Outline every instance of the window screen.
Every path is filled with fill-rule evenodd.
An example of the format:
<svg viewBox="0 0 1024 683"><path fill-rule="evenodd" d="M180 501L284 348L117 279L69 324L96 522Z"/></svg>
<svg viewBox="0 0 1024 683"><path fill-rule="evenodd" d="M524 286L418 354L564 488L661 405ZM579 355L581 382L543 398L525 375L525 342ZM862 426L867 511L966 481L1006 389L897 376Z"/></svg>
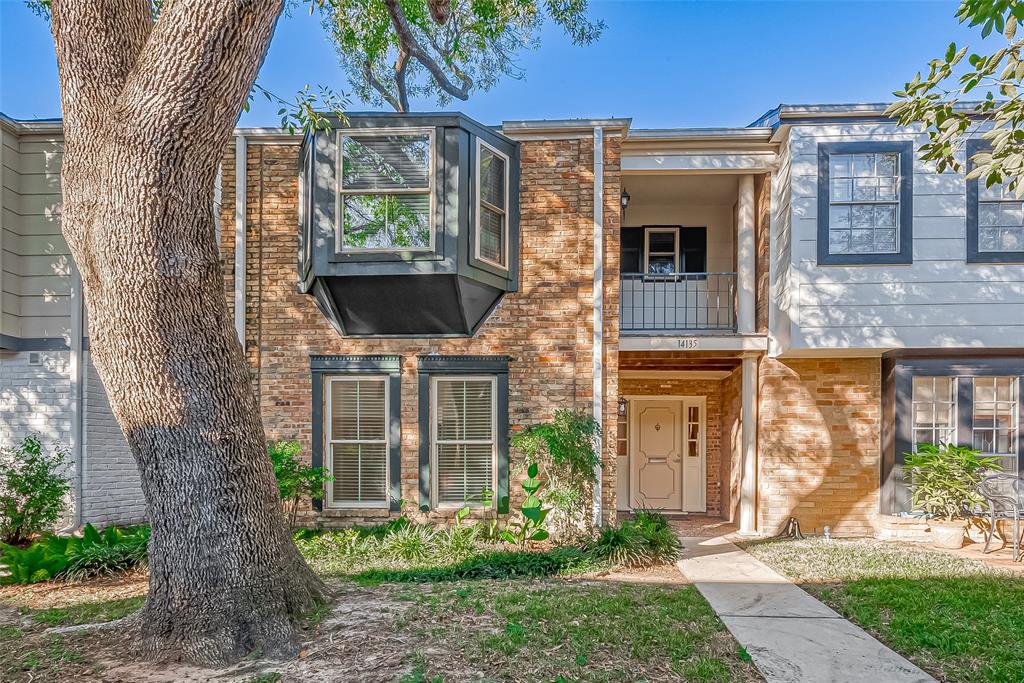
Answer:
<svg viewBox="0 0 1024 683"><path fill-rule="evenodd" d="M433 450L436 502L441 505L480 504L484 491L494 491L496 458L495 419L495 381L493 377L446 377L434 379L433 422Z"/></svg>
<svg viewBox="0 0 1024 683"><path fill-rule="evenodd" d="M366 506L387 505L387 461L388 445L387 377L360 378L330 378L329 383L329 413L328 436L330 473L334 479L329 484L331 506Z"/></svg>

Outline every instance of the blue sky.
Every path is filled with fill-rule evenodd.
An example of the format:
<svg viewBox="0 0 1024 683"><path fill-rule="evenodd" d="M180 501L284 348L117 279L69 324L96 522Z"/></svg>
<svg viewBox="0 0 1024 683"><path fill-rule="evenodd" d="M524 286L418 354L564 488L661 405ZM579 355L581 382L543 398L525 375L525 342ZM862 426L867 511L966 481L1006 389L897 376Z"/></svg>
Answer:
<svg viewBox="0 0 1024 683"><path fill-rule="evenodd" d="M487 124L513 119L631 116L635 127L744 126L778 103L830 103L884 101L931 58L940 55L950 40L978 46L981 32L960 26L954 17L957 3L936 1L896 2L656 2L592 0L591 14L608 24L602 39L590 46L574 47L557 28L545 27L540 50L522 53L520 63L526 73L524 80L504 80L488 93L474 93L469 101L451 106ZM0 0L0 110L16 119L60 116L56 66L48 24L29 12L20 0ZM289 97L306 83L324 83L341 90L348 89L332 48L316 19L303 10L281 20L258 81L274 92ZM277 107L259 100L239 123L246 126L275 125ZM432 102L413 102L417 110L436 110ZM351 110L366 109L355 102Z"/></svg>

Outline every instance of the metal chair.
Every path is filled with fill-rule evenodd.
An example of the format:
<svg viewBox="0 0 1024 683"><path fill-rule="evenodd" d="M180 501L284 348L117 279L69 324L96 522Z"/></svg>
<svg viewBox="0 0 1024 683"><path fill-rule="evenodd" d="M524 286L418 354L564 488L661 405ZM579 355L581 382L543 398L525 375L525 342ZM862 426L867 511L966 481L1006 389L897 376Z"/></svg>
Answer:
<svg viewBox="0 0 1024 683"><path fill-rule="evenodd" d="M987 553L993 536L998 533L1005 546L1006 539L997 527L997 520L1013 520L1013 556L1015 561L1021 560L1021 521L1024 516L1024 479L1016 475L1004 473L997 473L985 477L979 485L978 492L984 498L989 509L989 522L983 554Z"/></svg>

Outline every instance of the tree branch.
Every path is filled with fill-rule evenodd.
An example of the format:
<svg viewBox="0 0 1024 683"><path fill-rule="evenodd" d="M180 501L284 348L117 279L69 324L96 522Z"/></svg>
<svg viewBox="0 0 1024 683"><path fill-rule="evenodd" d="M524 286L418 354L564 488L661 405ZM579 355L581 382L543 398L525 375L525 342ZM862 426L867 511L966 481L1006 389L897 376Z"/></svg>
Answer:
<svg viewBox="0 0 1024 683"><path fill-rule="evenodd" d="M396 98L373 73L371 62L367 61L363 65L363 71L364 77L368 84L376 90L387 103L399 113L405 113L401 107L401 103Z"/></svg>
<svg viewBox="0 0 1024 683"><path fill-rule="evenodd" d="M462 85L456 85L448 76L440 65L422 48L406 18L398 0L383 0L399 40L400 48L405 50L411 58L415 59L425 67L433 77L437 86L450 95L464 101L468 99L469 93L473 86L473 80L464 74L460 74L459 79Z"/></svg>
<svg viewBox="0 0 1024 683"><path fill-rule="evenodd" d="M395 78L398 100L400 105L399 112L407 112L409 108L407 89L406 77L409 58L409 53L400 47L398 51L398 56L396 60L394 69L395 73Z"/></svg>

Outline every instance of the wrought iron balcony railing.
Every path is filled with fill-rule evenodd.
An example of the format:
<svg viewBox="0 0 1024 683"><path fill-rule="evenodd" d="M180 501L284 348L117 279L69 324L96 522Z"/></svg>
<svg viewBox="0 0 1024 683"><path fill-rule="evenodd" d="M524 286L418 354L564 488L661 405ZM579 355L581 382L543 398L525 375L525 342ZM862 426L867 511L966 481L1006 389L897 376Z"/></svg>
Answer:
<svg viewBox="0 0 1024 683"><path fill-rule="evenodd" d="M620 331L627 333L718 331L734 332L736 328L734 301L736 273L696 273L660 274L622 273L621 278L621 300Z"/></svg>

